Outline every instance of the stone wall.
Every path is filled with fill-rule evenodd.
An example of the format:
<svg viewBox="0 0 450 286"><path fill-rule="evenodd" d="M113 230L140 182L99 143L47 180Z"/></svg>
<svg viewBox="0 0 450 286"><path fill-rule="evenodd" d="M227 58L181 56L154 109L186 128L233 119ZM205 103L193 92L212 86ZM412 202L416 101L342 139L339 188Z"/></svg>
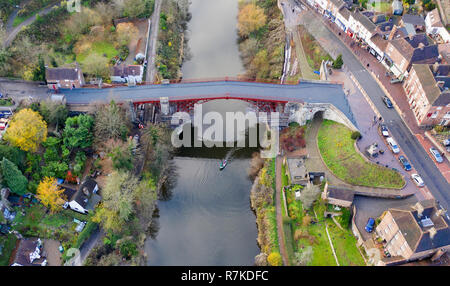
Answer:
<svg viewBox="0 0 450 286"><path fill-rule="evenodd" d="M341 111L333 105L328 103L306 103L302 104L296 103L288 103L290 111L289 122L296 122L301 125L305 125L309 120L313 120L314 116L319 112L323 112L323 118L325 119L334 121L342 124L346 126L353 131L358 131L357 127L353 124L351 120Z"/></svg>

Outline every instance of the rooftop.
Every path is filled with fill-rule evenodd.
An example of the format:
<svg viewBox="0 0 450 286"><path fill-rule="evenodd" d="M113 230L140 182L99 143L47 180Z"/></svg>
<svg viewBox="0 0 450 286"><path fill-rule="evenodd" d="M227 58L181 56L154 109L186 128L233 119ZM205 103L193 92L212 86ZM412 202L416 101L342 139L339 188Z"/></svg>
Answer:
<svg viewBox="0 0 450 286"><path fill-rule="evenodd" d="M46 68L46 79L49 80L77 80L78 78L78 73L80 69L78 63L74 63L69 66L65 67L51 68Z"/></svg>
<svg viewBox="0 0 450 286"><path fill-rule="evenodd" d="M404 14L402 17L402 22L406 24L407 23L417 26L425 26L425 22L423 18L424 17L418 16L420 15Z"/></svg>

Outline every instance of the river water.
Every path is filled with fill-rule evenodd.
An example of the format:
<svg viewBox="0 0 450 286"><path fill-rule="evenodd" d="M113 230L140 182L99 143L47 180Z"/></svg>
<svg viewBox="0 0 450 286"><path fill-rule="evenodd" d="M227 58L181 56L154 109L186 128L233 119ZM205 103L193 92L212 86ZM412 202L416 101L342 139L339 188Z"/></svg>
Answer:
<svg viewBox="0 0 450 286"><path fill-rule="evenodd" d="M148 255L148 265L253 265L255 256L260 252L256 242L257 234L255 216L250 208L250 191L252 183L247 174L251 154L255 149L246 148L233 151L229 148L184 148L179 150L172 162L176 170L175 183L170 189L171 199L163 201L158 201L159 217L158 221L159 229L154 239L149 238L146 242L146 251ZM192 79L229 76L236 76L244 72L237 45L237 15L238 11L237 0L193 0L190 9L192 18L188 26L189 32L189 44L192 58L183 65L183 77ZM222 114L228 111L244 111L248 107L246 103L232 100L219 100L203 104L203 112L216 111ZM219 162L226 157L230 157L229 164L223 171L219 171Z"/></svg>

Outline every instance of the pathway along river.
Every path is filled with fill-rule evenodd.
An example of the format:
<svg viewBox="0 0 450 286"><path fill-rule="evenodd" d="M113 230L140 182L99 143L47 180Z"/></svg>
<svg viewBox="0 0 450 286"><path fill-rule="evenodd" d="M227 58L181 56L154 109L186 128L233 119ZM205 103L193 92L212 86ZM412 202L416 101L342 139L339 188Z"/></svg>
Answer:
<svg viewBox="0 0 450 286"><path fill-rule="evenodd" d="M159 230L154 239L150 238L145 242L149 265L253 265L255 256L260 252L256 242L257 232L255 217L251 209L249 196L252 183L247 174L250 156L255 149L246 148L230 152L230 148L181 148L173 160L176 176L175 185L168 191L172 194L170 200L158 201L159 217ZM239 54L237 40L237 24L238 0L191 0L190 10L192 18L188 26L190 51L192 55L191 60L184 63L182 71L185 79L230 76L236 76L244 72ZM220 100L203 104L204 113L213 110L223 114L228 111L245 111L247 104L242 102L230 100ZM219 171L219 162L227 156L231 156L230 163L223 171Z"/></svg>

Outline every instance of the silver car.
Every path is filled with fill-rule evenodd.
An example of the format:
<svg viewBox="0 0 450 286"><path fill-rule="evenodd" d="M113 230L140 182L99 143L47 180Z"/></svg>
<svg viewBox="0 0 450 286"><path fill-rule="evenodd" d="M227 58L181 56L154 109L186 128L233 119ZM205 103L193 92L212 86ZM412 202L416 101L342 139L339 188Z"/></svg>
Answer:
<svg viewBox="0 0 450 286"><path fill-rule="evenodd" d="M429 150L432 155L433 155L435 159L438 163L442 163L443 161L443 159L441 155L437 149L433 147L432 146Z"/></svg>
<svg viewBox="0 0 450 286"><path fill-rule="evenodd" d="M423 187L425 186L424 182L421 177L417 174L412 174L411 177L412 181L419 187Z"/></svg>

